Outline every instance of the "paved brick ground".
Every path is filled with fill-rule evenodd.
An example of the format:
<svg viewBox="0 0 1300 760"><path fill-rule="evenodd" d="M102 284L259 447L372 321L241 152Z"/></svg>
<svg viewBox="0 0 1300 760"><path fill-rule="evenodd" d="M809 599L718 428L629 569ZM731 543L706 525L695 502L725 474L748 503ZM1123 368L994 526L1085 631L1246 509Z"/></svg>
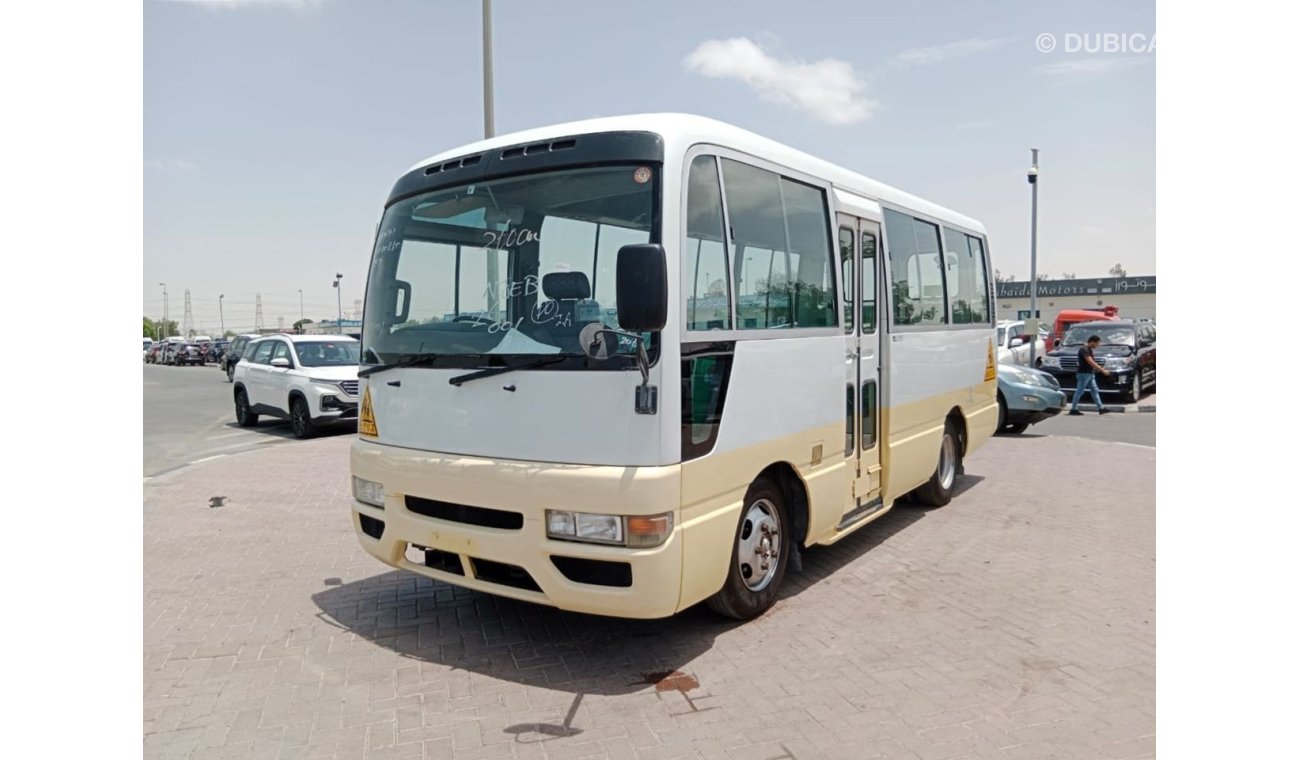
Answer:
<svg viewBox="0 0 1300 760"><path fill-rule="evenodd" d="M145 484L144 755L149 758L714 758L777 759L1150 758L1155 753L1155 450L1049 437L996 439L968 461L967 491L940 511L900 508L835 547L811 551L776 608L760 620L738 626L696 609L665 621L624 621L577 615L468 592L388 569L358 549L347 519L346 436L298 443L199 464ZM1039 466L1027 462L1053 462L1061 476L1049 489ZM230 498L223 508L207 506L215 494Z"/></svg>

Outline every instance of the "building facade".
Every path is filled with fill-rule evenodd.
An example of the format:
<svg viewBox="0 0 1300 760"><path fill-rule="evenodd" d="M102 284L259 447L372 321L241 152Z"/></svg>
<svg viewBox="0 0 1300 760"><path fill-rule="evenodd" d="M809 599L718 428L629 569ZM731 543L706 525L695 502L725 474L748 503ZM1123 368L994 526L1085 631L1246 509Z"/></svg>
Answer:
<svg viewBox="0 0 1300 760"><path fill-rule="evenodd" d="M1070 309L1088 309L1099 310L1107 306L1116 306L1119 318L1156 320L1156 276L1151 276L1131 277L1082 278L1059 280L1039 280L1037 291L1039 319L1051 322L1060 311ZM1004 281L996 283L997 306L997 319L1002 320L1023 319L1029 317L1030 301L1030 282Z"/></svg>
<svg viewBox="0 0 1300 760"><path fill-rule="evenodd" d="M361 331L362 321L358 320L343 319L340 323L338 320L326 320L310 323L304 325L304 333L320 335L324 334L335 335L359 335Z"/></svg>

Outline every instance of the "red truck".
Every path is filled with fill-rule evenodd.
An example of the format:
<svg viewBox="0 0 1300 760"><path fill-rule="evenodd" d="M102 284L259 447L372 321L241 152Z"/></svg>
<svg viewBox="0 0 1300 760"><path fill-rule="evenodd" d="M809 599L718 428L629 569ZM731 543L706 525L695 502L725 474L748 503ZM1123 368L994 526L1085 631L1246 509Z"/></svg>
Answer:
<svg viewBox="0 0 1300 760"><path fill-rule="evenodd" d="M1070 327L1078 323L1105 320L1118 320L1118 307L1111 305L1099 310L1062 310L1056 317L1053 329L1047 340L1048 351L1058 346L1058 342Z"/></svg>

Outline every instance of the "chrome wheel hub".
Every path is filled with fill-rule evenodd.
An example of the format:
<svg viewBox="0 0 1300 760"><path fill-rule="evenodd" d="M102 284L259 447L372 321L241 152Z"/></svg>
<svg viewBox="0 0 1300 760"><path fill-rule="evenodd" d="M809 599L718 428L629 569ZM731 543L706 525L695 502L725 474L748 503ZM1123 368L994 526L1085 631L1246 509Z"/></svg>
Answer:
<svg viewBox="0 0 1300 760"><path fill-rule="evenodd" d="M956 455L954 438L949 434L944 434L939 465L939 477L940 485L945 491L951 488L955 479L956 469Z"/></svg>
<svg viewBox="0 0 1300 760"><path fill-rule="evenodd" d="M774 504L766 499L760 499L748 507L738 535L737 552L738 569L742 579L748 589L755 592L763 590L772 580L779 564L780 530L779 514Z"/></svg>

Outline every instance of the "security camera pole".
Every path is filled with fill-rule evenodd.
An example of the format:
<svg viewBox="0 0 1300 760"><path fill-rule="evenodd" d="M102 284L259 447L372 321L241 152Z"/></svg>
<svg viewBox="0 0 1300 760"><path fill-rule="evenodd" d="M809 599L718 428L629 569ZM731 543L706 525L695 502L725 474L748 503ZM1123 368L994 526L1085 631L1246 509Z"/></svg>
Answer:
<svg viewBox="0 0 1300 760"><path fill-rule="evenodd" d="M336 288L338 296L338 316L336 326L340 335L342 332L342 328L341 324L342 320L341 301L341 289L340 282L343 275L340 273L336 273L336 277L333 283L334 288Z"/></svg>
<svg viewBox="0 0 1300 760"><path fill-rule="evenodd" d="M491 1L492 0L482 0L483 72L484 116L484 138L490 138L494 136L493 73L492 60Z"/></svg>
<svg viewBox="0 0 1300 760"><path fill-rule="evenodd" d="M484 139L495 137L492 48L491 9L491 0L482 0L482 31ZM489 282L488 307L493 319L500 320L498 293L499 261L496 253L492 252L486 258L486 274Z"/></svg>
<svg viewBox="0 0 1300 760"><path fill-rule="evenodd" d="M1038 149L1031 149L1032 155L1032 164L1027 174L1028 181L1032 188L1031 233L1030 306L1030 320L1026 327L1033 327L1026 330L1030 341L1029 364L1031 368L1036 366L1036 350L1038 334L1037 273L1036 249L1037 245L1037 227L1038 189L1037 185L1038 171Z"/></svg>

